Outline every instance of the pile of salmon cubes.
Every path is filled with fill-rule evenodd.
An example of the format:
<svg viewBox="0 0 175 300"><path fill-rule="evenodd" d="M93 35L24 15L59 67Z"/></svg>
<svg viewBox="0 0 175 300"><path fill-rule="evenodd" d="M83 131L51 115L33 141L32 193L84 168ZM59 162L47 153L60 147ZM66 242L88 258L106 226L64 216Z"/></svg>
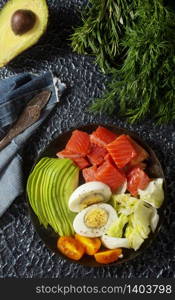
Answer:
<svg viewBox="0 0 175 300"><path fill-rule="evenodd" d="M95 131L90 134L79 130L74 130L64 150L57 153L58 158L68 158L74 161L74 162L82 171L85 182L96 181L102 182L108 185L114 193L125 184L127 185L127 190L134 196L136 196L138 189L145 189L148 184L151 180L145 171L147 165L145 161L148 159L149 155L146 150L128 135L124 134L118 135L105 127L99 126Z"/></svg>

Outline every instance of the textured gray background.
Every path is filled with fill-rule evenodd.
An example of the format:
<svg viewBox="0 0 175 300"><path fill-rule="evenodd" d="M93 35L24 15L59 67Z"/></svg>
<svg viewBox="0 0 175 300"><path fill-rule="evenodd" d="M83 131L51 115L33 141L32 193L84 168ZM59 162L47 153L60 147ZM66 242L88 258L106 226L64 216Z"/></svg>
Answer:
<svg viewBox="0 0 175 300"><path fill-rule="evenodd" d="M105 85L108 79L100 73L97 66L93 64L93 59L90 57L80 56L72 53L67 40L73 28L79 21L79 14L78 12L86 1L76 0L53 0L48 1L50 9L50 22L47 33L38 44L18 57L6 67L0 69L0 77L4 78L17 73L28 71L38 73L50 69L66 83L68 88L66 94L62 97L61 102L44 125L29 142L25 148L23 155L27 174L28 166L32 164L38 153L43 150L46 145L60 133L72 127L94 122L112 123L136 131L155 150L163 165L168 184L168 206L166 212L166 221L160 233L149 249L146 250L142 256L137 258L131 262L115 267L103 267L98 269L88 268L73 264L61 259L47 249L35 232L28 215L26 203L24 197L17 199L0 220L0 278L9 277L22 277L29 278L34 277L51 278L64 277L81 278L114 277L118 278L145 277L175 277L175 201L174 197L175 193L175 156L174 152L175 144L175 124L156 127L152 121L148 121L138 125L130 126L125 122L118 119L117 114L111 118L104 116L95 116L86 112L88 105L93 97L100 96L105 88ZM5 1L0 1L1 6Z"/></svg>

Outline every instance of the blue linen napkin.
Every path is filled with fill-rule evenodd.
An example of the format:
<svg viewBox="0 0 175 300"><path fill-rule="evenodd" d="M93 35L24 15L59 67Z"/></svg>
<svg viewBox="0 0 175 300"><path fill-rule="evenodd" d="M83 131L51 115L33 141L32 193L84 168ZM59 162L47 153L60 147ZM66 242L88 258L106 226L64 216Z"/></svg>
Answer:
<svg viewBox="0 0 175 300"><path fill-rule="evenodd" d="M37 94L46 88L51 90L52 94L47 105L43 110L40 119L12 140L10 144L0 151L0 217L4 213L14 200L23 193L24 189L23 178L23 160L20 154L20 149L24 146L28 139L43 122L55 106L65 88L65 86L58 78L54 77L50 71L49 71L39 76L27 73L20 74L0 81L0 139L2 138L9 128L18 118L20 114L28 102L30 100Z"/></svg>

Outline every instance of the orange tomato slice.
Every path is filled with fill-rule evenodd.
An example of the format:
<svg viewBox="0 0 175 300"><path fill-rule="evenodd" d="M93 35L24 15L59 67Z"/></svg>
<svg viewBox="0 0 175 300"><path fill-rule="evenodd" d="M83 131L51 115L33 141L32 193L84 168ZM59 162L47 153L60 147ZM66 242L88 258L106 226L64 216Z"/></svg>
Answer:
<svg viewBox="0 0 175 300"><path fill-rule="evenodd" d="M95 259L98 263L105 264L107 264L117 261L119 257L122 253L122 249L118 248L119 249L107 250L99 252L94 255Z"/></svg>
<svg viewBox="0 0 175 300"><path fill-rule="evenodd" d="M60 237L57 242L57 247L61 252L62 253L66 256L74 260L80 260L84 254L85 253L85 249L79 241L72 237L68 236L63 236L65 237Z"/></svg>
<svg viewBox="0 0 175 300"><path fill-rule="evenodd" d="M85 249L86 254L91 255L93 255L100 249L101 245L101 240L98 238L90 238L86 237L76 234L75 237L76 240L80 242Z"/></svg>

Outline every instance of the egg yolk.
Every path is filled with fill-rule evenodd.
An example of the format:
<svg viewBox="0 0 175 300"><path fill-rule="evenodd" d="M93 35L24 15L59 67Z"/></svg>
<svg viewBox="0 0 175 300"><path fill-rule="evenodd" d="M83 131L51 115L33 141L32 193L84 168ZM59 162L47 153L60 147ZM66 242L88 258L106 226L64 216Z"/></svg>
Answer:
<svg viewBox="0 0 175 300"><path fill-rule="evenodd" d="M92 228L100 228L106 224L108 220L108 215L107 211L101 208L94 208L87 212L87 214L85 216L84 221L87 227Z"/></svg>
<svg viewBox="0 0 175 300"><path fill-rule="evenodd" d="M104 196L100 194L96 193L92 194L87 196L83 199L81 205L80 203L81 209L83 209L92 204L99 203L104 201Z"/></svg>

